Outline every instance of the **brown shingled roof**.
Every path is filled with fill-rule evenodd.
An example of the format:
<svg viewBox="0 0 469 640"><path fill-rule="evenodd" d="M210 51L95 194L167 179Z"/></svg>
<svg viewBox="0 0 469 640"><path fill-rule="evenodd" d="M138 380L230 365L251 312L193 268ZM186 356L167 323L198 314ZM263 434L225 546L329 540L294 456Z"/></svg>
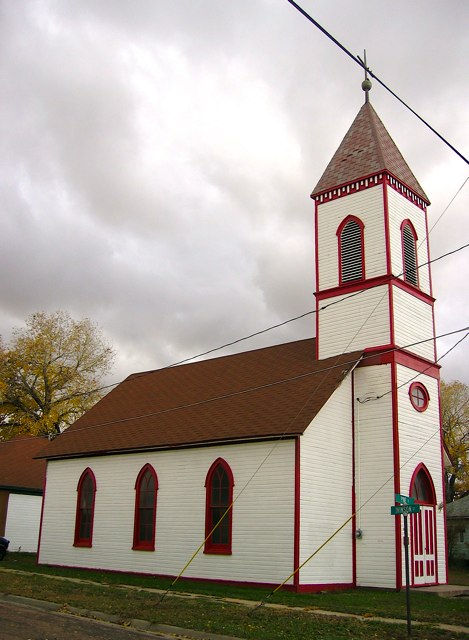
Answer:
<svg viewBox="0 0 469 640"><path fill-rule="evenodd" d="M319 361L315 360L315 339L308 339L175 367L130 376L106 396L81 418L47 446L41 455L50 458L146 449L171 448L207 443L290 436L302 433L361 355L357 352Z"/></svg>
<svg viewBox="0 0 469 640"><path fill-rule="evenodd" d="M428 198L404 159L402 155L370 103L363 105L311 195L313 197L323 192L354 181L361 178L385 171L391 174L429 204Z"/></svg>
<svg viewBox="0 0 469 640"><path fill-rule="evenodd" d="M12 440L4 442L0 442L0 489L3 488L42 491L46 464L45 460L33 459L43 449L48 439L39 437L34 437L26 435L21 435Z"/></svg>

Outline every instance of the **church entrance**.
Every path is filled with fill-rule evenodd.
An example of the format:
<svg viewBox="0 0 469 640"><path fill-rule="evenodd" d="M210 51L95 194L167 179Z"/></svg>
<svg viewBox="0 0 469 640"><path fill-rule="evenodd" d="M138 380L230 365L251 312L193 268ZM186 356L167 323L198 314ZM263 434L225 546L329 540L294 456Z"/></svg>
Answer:
<svg viewBox="0 0 469 640"><path fill-rule="evenodd" d="M436 504L434 486L430 475L424 465L419 465L414 472L410 494L421 507L420 513L411 515L410 525L412 563L412 582L414 586L433 584L437 583L436 560Z"/></svg>

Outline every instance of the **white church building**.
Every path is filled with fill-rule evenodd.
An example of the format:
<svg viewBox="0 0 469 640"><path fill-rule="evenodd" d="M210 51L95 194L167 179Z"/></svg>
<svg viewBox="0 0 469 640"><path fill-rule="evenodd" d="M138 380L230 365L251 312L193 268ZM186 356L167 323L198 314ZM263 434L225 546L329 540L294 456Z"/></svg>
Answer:
<svg viewBox="0 0 469 640"><path fill-rule="evenodd" d="M286 587L299 592L367 586L400 589L405 583L402 517L389 513L397 494L412 496L422 511L409 517L412 586L447 583L442 444L439 405L439 367L435 364L434 309L427 229L427 197L367 98L313 192L316 262L316 337L180 366L130 375L44 450L47 466L38 563L176 577L200 546L182 577L232 583L276 585L287 579ZM305 563L330 537L330 541Z"/></svg>

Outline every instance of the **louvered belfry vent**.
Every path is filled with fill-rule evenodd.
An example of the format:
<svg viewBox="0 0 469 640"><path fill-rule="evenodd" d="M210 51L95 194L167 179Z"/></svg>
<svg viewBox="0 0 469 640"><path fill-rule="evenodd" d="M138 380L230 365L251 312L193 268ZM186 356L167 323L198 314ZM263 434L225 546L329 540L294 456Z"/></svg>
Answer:
<svg viewBox="0 0 469 640"><path fill-rule="evenodd" d="M402 231L403 243L404 280L418 286L416 252L416 246L414 234L409 224L405 224Z"/></svg>
<svg viewBox="0 0 469 640"><path fill-rule="evenodd" d="M350 220L345 224L340 236L341 260L341 281L344 282L362 279L364 277L363 270L363 254L362 229L356 220Z"/></svg>

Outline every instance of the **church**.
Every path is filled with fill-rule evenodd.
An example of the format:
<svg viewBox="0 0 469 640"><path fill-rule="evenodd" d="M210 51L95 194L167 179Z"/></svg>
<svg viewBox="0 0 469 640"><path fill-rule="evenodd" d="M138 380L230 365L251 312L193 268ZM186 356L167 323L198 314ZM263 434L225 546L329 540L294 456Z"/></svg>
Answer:
<svg viewBox="0 0 469 640"><path fill-rule="evenodd" d="M130 375L66 431L49 443L41 455L47 462L38 556L38 563L176 577L190 579L269 586L278 585L300 592L361 586L399 589L405 584L403 517L390 514L397 494L413 497L421 512L410 515L410 579L413 586L447 583L443 477L443 452L439 405L439 367L435 362L434 304L429 257L427 214L429 200L369 101L367 88L364 103L313 191L316 275L316 337L193 363Z"/></svg>

